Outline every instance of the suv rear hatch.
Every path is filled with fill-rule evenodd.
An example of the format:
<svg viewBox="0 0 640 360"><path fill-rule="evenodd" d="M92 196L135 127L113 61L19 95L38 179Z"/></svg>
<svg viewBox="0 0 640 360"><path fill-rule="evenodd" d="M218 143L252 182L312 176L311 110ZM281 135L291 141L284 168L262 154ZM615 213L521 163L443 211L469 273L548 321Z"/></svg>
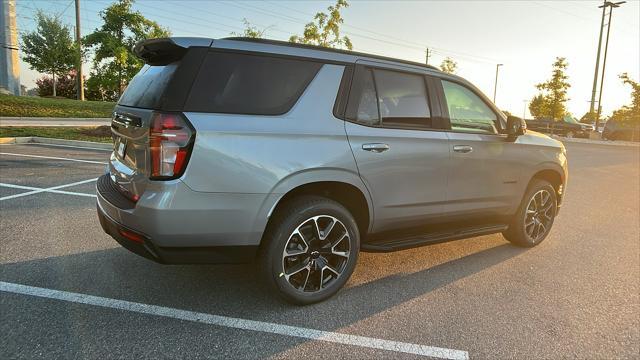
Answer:
<svg viewBox="0 0 640 360"><path fill-rule="evenodd" d="M136 55L145 60L145 65L130 82L115 107L112 119L111 126L114 148L109 164L111 179L119 190L129 199L136 202L142 194L150 181L168 180L180 177L184 171L196 133L181 112L192 82L212 41L200 39L195 47L188 39L172 38L174 39L154 39L139 43L134 49Z"/></svg>

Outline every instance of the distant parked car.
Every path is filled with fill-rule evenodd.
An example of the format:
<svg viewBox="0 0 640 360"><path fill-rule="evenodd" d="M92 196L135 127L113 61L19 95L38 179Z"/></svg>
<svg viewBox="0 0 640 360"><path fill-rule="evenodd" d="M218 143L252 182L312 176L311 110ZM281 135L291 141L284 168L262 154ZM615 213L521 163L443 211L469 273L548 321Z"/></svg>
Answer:
<svg viewBox="0 0 640 360"><path fill-rule="evenodd" d="M581 137L588 138L590 132L594 130L594 126L590 124L581 123L572 117L570 116L565 116L562 120L542 119L526 120L528 130L529 129L535 131L563 136L570 138L577 137Z"/></svg>
<svg viewBox="0 0 640 360"><path fill-rule="evenodd" d="M617 120L613 119L606 122L602 134L602 138L606 140L617 140L636 141L640 141L640 124L638 123L621 122Z"/></svg>

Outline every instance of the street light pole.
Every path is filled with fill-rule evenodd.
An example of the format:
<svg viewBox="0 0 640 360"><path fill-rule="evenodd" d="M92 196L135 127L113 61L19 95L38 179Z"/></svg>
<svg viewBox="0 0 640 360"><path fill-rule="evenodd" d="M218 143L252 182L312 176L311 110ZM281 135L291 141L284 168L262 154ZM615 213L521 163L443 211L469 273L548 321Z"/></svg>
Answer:
<svg viewBox="0 0 640 360"><path fill-rule="evenodd" d="M618 7L627 1L620 1L622 2L612 3L609 2L602 6L610 6L609 17L607 27L607 31L603 61L601 78L600 83L600 88L598 100L598 108L597 115L595 119L595 129L598 129L601 114L602 106L601 104L604 80L608 49L609 37L611 27L612 15L613 9Z"/></svg>
<svg viewBox="0 0 640 360"><path fill-rule="evenodd" d="M497 87L498 77L499 67L503 65L504 64L496 64L496 73L495 77L494 92L493 101L495 105L496 99Z"/></svg>

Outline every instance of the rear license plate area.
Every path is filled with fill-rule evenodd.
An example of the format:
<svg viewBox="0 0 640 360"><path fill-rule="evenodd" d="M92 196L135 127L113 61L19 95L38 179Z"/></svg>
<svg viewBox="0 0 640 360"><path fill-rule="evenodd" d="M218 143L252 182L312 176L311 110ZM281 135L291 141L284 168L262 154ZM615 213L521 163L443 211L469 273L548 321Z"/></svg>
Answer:
<svg viewBox="0 0 640 360"><path fill-rule="evenodd" d="M120 159L124 159L125 154L126 150L126 140L119 138L116 140L115 149L117 155Z"/></svg>

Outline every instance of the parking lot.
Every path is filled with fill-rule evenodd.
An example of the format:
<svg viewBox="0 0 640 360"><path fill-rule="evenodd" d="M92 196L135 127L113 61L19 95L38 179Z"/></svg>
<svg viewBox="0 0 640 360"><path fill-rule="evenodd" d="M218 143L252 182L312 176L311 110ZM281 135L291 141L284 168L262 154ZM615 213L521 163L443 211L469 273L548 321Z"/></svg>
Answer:
<svg viewBox="0 0 640 360"><path fill-rule="evenodd" d="M333 299L307 307L290 306L269 295L259 284L253 265L169 266L156 264L126 251L100 229L95 210L95 179L103 173L108 156L106 151L39 145L1 145L0 152L0 358L120 358L151 357L192 358L432 358L637 358L640 350L640 148L568 143L570 174L564 205L548 239L538 247L526 250L511 246L498 234L386 254L362 253L351 281Z"/></svg>

